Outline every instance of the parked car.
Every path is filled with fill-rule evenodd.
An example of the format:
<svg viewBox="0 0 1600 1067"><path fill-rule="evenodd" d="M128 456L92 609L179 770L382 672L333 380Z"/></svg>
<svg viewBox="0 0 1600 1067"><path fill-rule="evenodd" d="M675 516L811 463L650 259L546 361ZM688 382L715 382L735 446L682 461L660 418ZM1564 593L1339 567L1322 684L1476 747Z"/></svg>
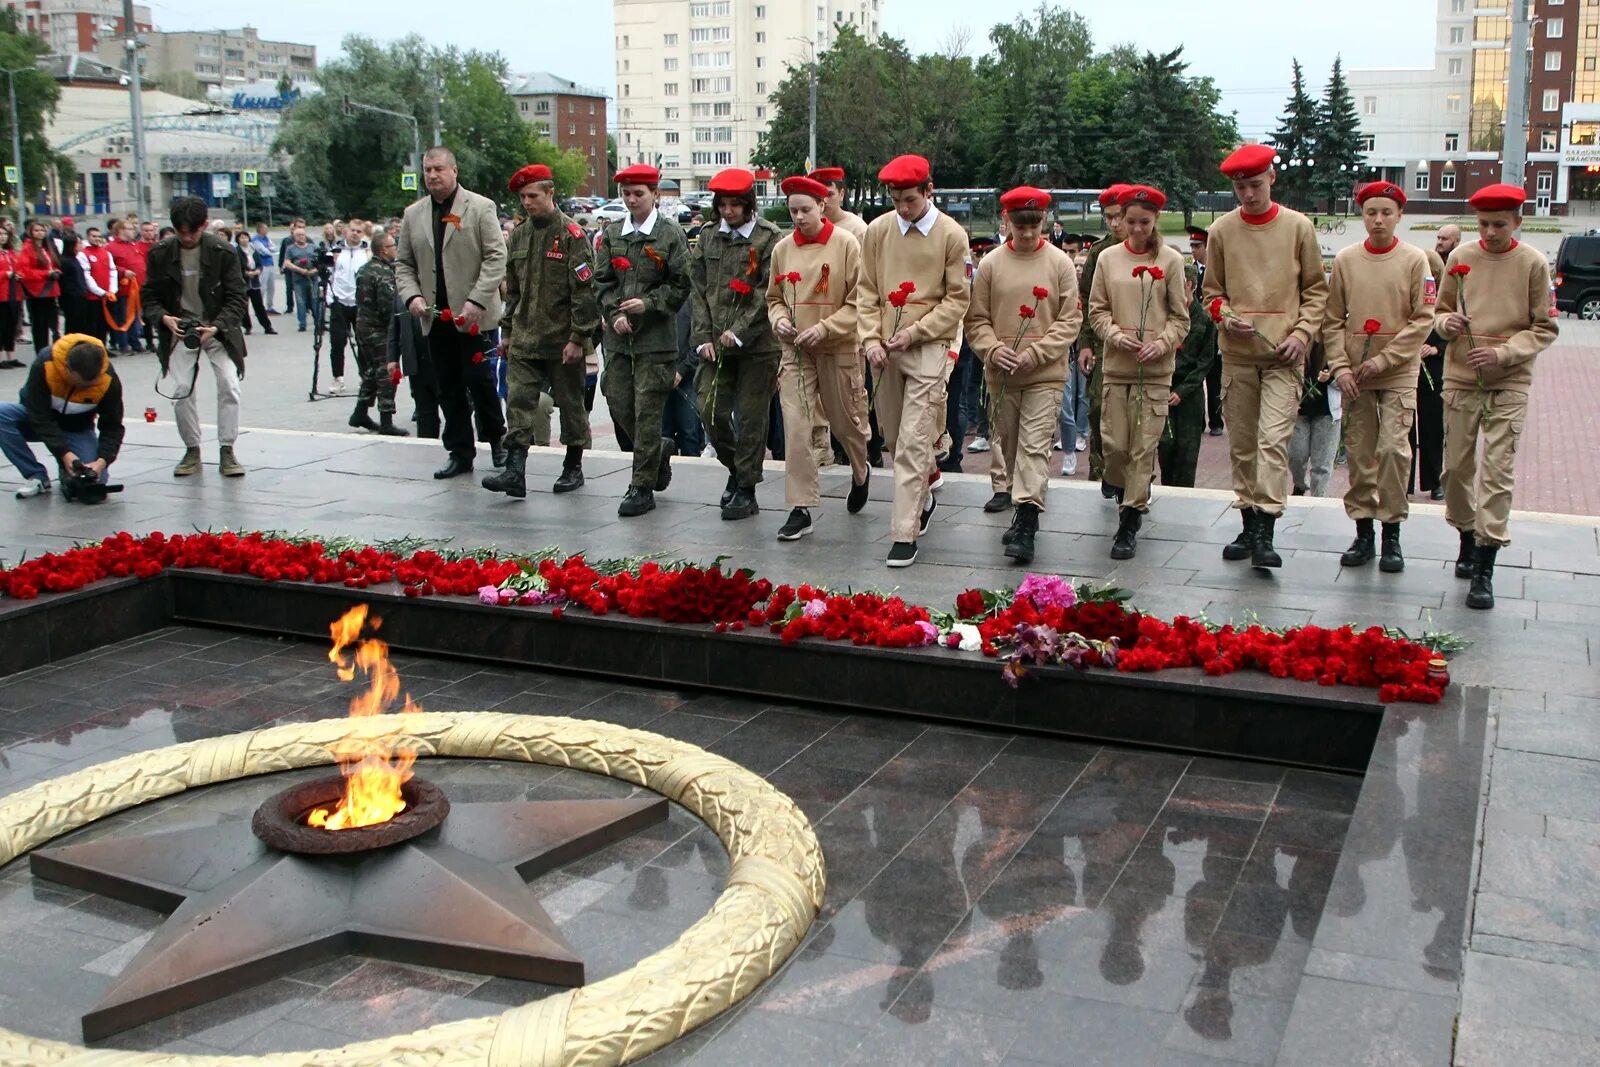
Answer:
<svg viewBox="0 0 1600 1067"><path fill-rule="evenodd" d="M614 199L594 210L593 217L600 222L605 223L622 220L628 217L628 210L623 200L619 199Z"/></svg>
<svg viewBox="0 0 1600 1067"><path fill-rule="evenodd" d="M1552 280L1556 288L1556 304L1559 311L1574 314L1585 320L1600 320L1600 235L1575 235L1563 237L1556 255Z"/></svg>

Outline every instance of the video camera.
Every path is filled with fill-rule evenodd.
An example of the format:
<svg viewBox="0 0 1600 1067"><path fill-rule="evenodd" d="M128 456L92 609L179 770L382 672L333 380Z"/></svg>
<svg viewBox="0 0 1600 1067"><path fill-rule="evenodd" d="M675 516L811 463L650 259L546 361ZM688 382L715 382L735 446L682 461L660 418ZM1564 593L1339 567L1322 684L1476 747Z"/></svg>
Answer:
<svg viewBox="0 0 1600 1067"><path fill-rule="evenodd" d="M105 484L99 480L99 476L80 459L74 459L71 470L62 478L61 485L62 494L67 501L88 504L98 504L104 502L108 494L123 492L123 486L119 484Z"/></svg>

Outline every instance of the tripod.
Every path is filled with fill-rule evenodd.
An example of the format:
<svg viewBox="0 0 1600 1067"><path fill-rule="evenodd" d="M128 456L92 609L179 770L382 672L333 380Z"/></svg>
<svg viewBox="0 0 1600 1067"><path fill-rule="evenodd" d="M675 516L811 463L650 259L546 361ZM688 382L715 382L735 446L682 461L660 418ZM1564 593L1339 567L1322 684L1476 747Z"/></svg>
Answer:
<svg viewBox="0 0 1600 1067"><path fill-rule="evenodd" d="M313 324L313 375L308 397L308 402L315 402L321 399L334 398L339 394L319 391L320 359L326 330L325 326L329 309L325 303L324 280L319 272L310 278L311 302L311 316Z"/></svg>

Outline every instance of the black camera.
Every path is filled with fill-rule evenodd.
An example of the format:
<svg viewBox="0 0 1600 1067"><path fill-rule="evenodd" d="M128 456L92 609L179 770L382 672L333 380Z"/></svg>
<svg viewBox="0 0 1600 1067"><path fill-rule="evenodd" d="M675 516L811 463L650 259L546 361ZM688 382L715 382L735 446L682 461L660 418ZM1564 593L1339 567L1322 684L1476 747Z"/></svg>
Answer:
<svg viewBox="0 0 1600 1067"><path fill-rule="evenodd" d="M120 493L123 489L122 484L110 485L101 482L96 472L78 459L74 459L71 470L65 473L60 483L62 494L67 501L88 504L98 504L103 502L109 493Z"/></svg>
<svg viewBox="0 0 1600 1067"><path fill-rule="evenodd" d="M185 347L192 350L198 350L202 343L200 335L202 324L197 318L184 318L179 321L178 332Z"/></svg>

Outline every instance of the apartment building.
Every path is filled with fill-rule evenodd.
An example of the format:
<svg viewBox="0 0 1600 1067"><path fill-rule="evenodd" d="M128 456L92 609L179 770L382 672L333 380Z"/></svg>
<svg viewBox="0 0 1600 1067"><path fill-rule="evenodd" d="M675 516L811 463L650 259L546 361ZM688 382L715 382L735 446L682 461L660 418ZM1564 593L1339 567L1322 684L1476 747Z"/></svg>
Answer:
<svg viewBox="0 0 1600 1067"><path fill-rule="evenodd" d="M312 82L316 68L316 48L312 45L261 39L253 27L205 31L150 32L144 35L144 71L148 76L157 77L179 71L190 71L202 85L227 86L263 81L275 83L286 74L293 86L304 87ZM100 58L107 62L118 62L111 56L122 56L122 44L118 41L101 41Z"/></svg>
<svg viewBox="0 0 1600 1067"><path fill-rule="evenodd" d="M511 74L507 87L521 117L558 148L577 150L589 160L589 175L576 191L576 196L606 196L608 182L607 115L608 94L604 90L585 87L550 72Z"/></svg>
<svg viewBox="0 0 1600 1067"><path fill-rule="evenodd" d="M84 54L99 57L99 45L102 40L124 35L122 0L7 0L6 6L18 13L21 28L42 38L52 52L66 54ZM135 32L146 33L153 28L151 8L137 4L134 8ZM105 60L124 68L119 40L116 60Z"/></svg>
<svg viewBox="0 0 1600 1067"><path fill-rule="evenodd" d="M613 0L616 38L616 127L618 166L646 163L660 167L664 178L677 181L684 196L703 191L712 175L726 166L747 166L769 121L770 96L792 68L803 67L835 42L839 26L850 25L869 39L881 33L883 0Z"/></svg>

